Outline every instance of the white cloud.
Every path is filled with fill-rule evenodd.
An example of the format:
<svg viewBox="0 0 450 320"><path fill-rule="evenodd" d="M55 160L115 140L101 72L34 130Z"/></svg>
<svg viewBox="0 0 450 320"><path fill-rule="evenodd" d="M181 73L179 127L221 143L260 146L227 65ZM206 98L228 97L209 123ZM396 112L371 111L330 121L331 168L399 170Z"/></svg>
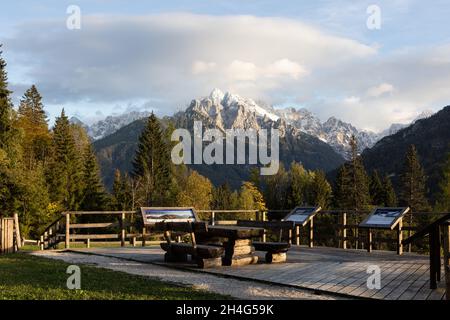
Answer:
<svg viewBox="0 0 450 320"><path fill-rule="evenodd" d="M214 87L232 91L243 96L278 104L294 101L325 118L334 115L361 127L381 130L391 123L416 115L418 110L442 107L450 102L450 62L448 58L449 46L422 48L409 48L398 52L378 51L375 47L347 38L331 35L325 31L292 19L246 16L215 16L178 13L143 16L83 16L82 30L71 31L66 29L64 20L34 22L18 27L14 35L4 41L4 49L13 59L8 59L8 69L20 70L18 77L21 81L13 86L20 89L16 93L19 97L28 84L36 83L43 94L47 104L57 106L75 106L78 111L87 113L100 108L106 115L108 106L125 105L129 102L140 105L147 101L162 114L169 114L186 106L192 98L205 95Z"/></svg>
<svg viewBox="0 0 450 320"><path fill-rule="evenodd" d="M367 94L370 97L378 97L384 94L393 92L395 90L394 86L388 83L383 83L377 86L373 87L372 87L368 89Z"/></svg>
<svg viewBox="0 0 450 320"><path fill-rule="evenodd" d="M212 71L216 68L217 64L214 62L195 61L192 66L192 74L195 75L203 73L211 72Z"/></svg>

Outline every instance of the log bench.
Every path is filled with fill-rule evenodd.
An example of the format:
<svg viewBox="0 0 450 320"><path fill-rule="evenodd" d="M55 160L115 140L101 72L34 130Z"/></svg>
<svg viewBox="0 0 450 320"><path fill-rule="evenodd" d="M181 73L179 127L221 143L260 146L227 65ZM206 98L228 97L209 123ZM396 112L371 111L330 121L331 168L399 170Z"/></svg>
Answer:
<svg viewBox="0 0 450 320"><path fill-rule="evenodd" d="M195 237L195 232L207 232L208 227L206 222L157 222L154 227L155 231L159 231L164 233L164 237L166 241L160 244L161 248L166 252L164 258L166 262L188 262L188 254L195 261L200 268L218 267L222 265L222 256L224 252L224 248L216 246L206 245L197 245ZM190 237L190 243L173 242L172 237L172 233L187 233Z"/></svg>
<svg viewBox="0 0 450 320"><path fill-rule="evenodd" d="M287 240L286 242L282 241L284 232L290 234L295 226L295 223L291 221L248 221L240 220L236 222L238 226L254 227L263 228L277 235L278 241L276 242L263 242L253 241L253 246L256 251L266 251L265 260L268 263L279 263L286 262L287 256L287 252L291 246Z"/></svg>

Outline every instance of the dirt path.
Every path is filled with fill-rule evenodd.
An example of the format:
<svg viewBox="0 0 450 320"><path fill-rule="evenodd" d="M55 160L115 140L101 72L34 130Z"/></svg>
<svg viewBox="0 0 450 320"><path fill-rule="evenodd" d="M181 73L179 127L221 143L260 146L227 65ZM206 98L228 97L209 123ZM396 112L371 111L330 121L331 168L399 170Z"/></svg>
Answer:
<svg viewBox="0 0 450 320"><path fill-rule="evenodd" d="M250 281L244 281L195 272L176 270L155 265L135 262L114 258L94 255L79 254L71 252L51 251L37 251L30 253L40 257L61 260L73 264L87 264L116 271L124 272L130 274L149 277L163 281L178 284L189 285L197 289L201 289L220 294L229 295L238 299L266 299L270 300L287 299L301 299L330 300L339 299L333 296L321 295L317 295L311 292L287 287L271 285Z"/></svg>

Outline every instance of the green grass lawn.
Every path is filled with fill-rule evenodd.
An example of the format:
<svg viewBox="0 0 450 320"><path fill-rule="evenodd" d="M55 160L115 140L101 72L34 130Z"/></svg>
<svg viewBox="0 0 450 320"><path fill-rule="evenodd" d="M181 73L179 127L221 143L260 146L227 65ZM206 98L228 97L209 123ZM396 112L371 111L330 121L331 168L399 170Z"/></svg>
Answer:
<svg viewBox="0 0 450 320"><path fill-rule="evenodd" d="M88 299L110 300L115 299L151 300L200 299L226 299L230 297L193 289L188 287L178 286L147 278L85 265L79 265L81 269L81 290L69 290L66 286L67 277L71 276L65 272L69 264L60 261L32 256L25 253L0 255L0 300L5 299L23 300L34 299L42 300L53 299L59 300Z"/></svg>

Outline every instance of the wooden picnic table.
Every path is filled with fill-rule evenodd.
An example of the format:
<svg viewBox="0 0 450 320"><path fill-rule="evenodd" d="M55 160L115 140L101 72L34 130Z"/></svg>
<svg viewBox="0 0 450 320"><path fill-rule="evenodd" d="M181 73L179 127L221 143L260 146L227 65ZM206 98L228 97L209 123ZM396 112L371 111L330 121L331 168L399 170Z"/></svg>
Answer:
<svg viewBox="0 0 450 320"><path fill-rule="evenodd" d="M247 227L237 226L209 226L206 232L197 232L196 236L199 242L210 243L223 246L225 250L225 254L223 258L223 265L228 266L237 266L257 263L258 257L255 253L255 249L252 244L252 238L257 237L262 237L264 233L264 228ZM222 238L226 238L226 241L218 241Z"/></svg>

